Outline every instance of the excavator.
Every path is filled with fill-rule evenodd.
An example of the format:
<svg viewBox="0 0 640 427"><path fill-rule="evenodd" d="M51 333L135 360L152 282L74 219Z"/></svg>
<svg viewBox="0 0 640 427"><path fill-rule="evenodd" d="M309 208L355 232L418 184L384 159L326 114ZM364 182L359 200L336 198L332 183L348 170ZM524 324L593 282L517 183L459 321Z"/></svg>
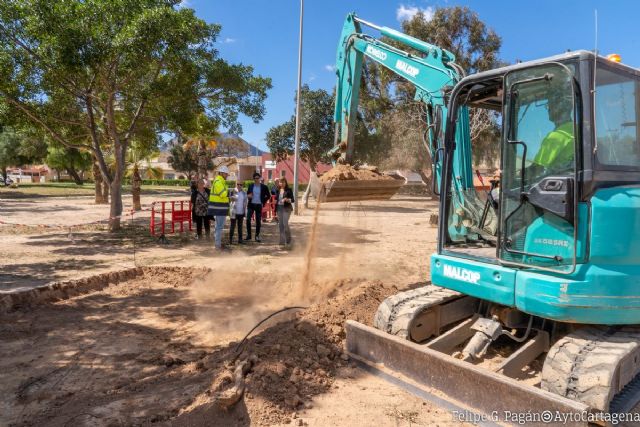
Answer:
<svg viewBox="0 0 640 427"><path fill-rule="evenodd" d="M640 71L621 63L618 56L602 57L591 51L572 51L539 60L524 62L466 76L451 52L388 27L375 25L351 13L346 17L338 45L336 68L335 146L331 153L339 164L353 163L354 131L362 66L365 58L392 71L416 87L415 100L425 103L425 137L433 166L433 190L439 197L438 246L430 261L431 284L386 297L375 314L372 327L348 319L346 345L349 354L370 367L385 370L394 378L438 392L457 404L486 415L528 411L531 425L548 424L550 415L583 414L562 420L565 425L615 424L615 415L629 415L640 399L640 169ZM499 195L494 201L474 186L473 148L470 130L471 113L484 111L498 131L488 137L499 153ZM362 31L364 27L385 37L375 37Z"/></svg>

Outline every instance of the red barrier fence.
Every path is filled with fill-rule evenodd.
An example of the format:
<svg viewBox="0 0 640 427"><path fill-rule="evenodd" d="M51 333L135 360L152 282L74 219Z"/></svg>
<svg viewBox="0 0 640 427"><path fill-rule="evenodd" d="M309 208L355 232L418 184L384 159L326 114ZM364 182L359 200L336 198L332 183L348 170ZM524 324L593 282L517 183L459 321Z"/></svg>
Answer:
<svg viewBox="0 0 640 427"><path fill-rule="evenodd" d="M277 199L275 195L272 195L270 200L263 206L262 211L262 219L266 221L270 221L277 220L276 205L276 201Z"/></svg>
<svg viewBox="0 0 640 427"><path fill-rule="evenodd" d="M150 228L151 235L155 236L157 235L164 236L167 232L167 226L170 225L170 233L176 233L176 224L179 224L179 232L184 232L184 223L188 221L188 230L192 231L192 207L190 201L158 201L152 203L151 207ZM159 221L156 219L159 215Z"/></svg>

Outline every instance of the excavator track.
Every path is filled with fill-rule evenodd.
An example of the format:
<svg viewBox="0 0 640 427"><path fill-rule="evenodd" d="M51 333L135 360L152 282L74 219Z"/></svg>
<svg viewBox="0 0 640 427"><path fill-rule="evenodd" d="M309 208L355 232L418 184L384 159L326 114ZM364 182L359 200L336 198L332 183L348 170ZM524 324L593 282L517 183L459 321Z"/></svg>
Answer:
<svg viewBox="0 0 640 427"><path fill-rule="evenodd" d="M471 309L472 299L452 290L433 285L428 285L415 289L399 293L386 298L380 305L375 315L373 324L375 328L396 336L416 342L421 342L434 335L438 335L440 327L454 322L468 316ZM439 307L456 300L465 300L460 302L466 309L453 310L452 315L441 316Z"/></svg>
<svg viewBox="0 0 640 427"><path fill-rule="evenodd" d="M640 329L628 327L622 328L588 326L577 330L559 339L550 349L543 365L541 388L564 397L584 403L595 409L614 412L628 411L637 403L640 396L638 374L640 370Z"/></svg>

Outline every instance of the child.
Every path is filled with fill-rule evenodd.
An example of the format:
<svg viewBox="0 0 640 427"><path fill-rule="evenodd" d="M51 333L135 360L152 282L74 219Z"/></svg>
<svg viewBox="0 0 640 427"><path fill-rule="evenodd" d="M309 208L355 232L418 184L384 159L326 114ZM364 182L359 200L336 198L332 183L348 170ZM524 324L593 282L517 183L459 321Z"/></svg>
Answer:
<svg viewBox="0 0 640 427"><path fill-rule="evenodd" d="M237 222L238 238L238 243L243 245L242 234L242 229L246 211L248 202L247 194L244 190L242 183L238 182L236 185L236 189L235 193L232 197L230 208L230 216L231 220L230 231L230 237L229 244L233 243L234 230Z"/></svg>

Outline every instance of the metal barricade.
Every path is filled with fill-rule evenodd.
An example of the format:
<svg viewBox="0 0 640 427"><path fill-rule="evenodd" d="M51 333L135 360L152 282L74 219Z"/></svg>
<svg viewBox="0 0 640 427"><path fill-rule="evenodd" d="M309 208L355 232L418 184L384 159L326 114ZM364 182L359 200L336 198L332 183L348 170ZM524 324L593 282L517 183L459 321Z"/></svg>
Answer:
<svg viewBox="0 0 640 427"><path fill-rule="evenodd" d="M180 233L185 232L185 222L188 222L188 230L192 231L193 227L192 218L192 206L190 201L156 201L151 204L150 231L152 236L158 236L162 239L167 233L167 229L170 225L170 234L176 233L176 224L178 224Z"/></svg>

